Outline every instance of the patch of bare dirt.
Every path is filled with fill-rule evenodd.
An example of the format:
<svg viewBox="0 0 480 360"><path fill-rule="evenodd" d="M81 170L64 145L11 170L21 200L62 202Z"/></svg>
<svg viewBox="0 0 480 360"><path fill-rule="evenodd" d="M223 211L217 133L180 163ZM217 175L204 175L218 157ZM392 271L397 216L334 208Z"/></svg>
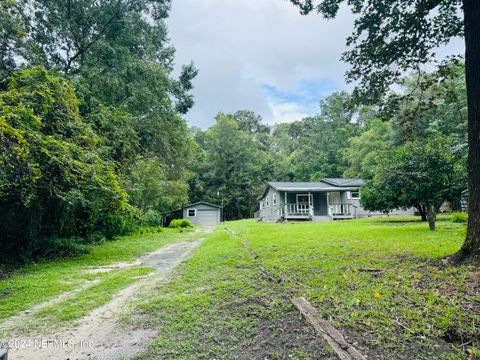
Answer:
<svg viewBox="0 0 480 360"><path fill-rule="evenodd" d="M301 357L300 355L307 356L312 359L327 359L331 358L328 351L320 338L312 327L306 323L302 316L292 307L290 311L284 312L281 316L269 318L261 318L255 333L249 341L238 344L235 350L238 359L250 359L254 360L273 359L284 359ZM249 316L255 316L252 312Z"/></svg>

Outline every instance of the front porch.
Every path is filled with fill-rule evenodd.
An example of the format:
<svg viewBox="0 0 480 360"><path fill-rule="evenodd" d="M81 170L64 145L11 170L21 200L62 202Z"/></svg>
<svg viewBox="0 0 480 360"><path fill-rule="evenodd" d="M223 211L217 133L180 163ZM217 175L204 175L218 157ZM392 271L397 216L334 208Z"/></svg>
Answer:
<svg viewBox="0 0 480 360"><path fill-rule="evenodd" d="M285 192L283 204L280 208L280 218L284 220L309 220L313 221L326 220L331 220L352 219L356 218L356 206L349 202L349 197L346 192L343 195L342 192L321 192L301 193Z"/></svg>

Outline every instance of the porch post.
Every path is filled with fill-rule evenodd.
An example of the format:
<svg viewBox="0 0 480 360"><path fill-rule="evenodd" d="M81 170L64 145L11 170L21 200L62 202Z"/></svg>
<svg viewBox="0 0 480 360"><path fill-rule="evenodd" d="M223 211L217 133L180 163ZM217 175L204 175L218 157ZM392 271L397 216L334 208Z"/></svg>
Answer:
<svg viewBox="0 0 480 360"><path fill-rule="evenodd" d="M309 201L309 216L313 218L313 201L312 196L310 191L308 194L309 199L308 203Z"/></svg>
<svg viewBox="0 0 480 360"><path fill-rule="evenodd" d="M285 197L284 195L285 200L284 207L285 211L284 212L285 218L288 214L288 210L287 197L287 193L285 190Z"/></svg>

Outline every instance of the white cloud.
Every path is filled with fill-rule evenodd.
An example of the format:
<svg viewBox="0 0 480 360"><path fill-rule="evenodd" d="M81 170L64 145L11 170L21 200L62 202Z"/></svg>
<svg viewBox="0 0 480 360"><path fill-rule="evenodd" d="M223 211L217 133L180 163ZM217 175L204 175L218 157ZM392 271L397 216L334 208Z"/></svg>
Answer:
<svg viewBox="0 0 480 360"><path fill-rule="evenodd" d="M330 84L330 91L346 88L343 76L347 66L339 61L341 54L345 49L345 39L353 29L353 17L348 10L341 11L335 20L327 21L317 15L301 16L296 8L287 0L173 0L171 16L167 21L172 41L177 50L176 60L179 65L193 61L201 72L194 83L195 106L187 115L188 123L206 128L214 122L214 117L219 111L232 112L241 109L250 109L262 115L267 122L288 121L315 112L311 104L305 107L305 102L275 99L261 87L268 85L287 93L302 94L302 86L313 79L321 79L326 84ZM318 96L317 102L326 95L323 87L313 96Z"/></svg>
<svg viewBox="0 0 480 360"><path fill-rule="evenodd" d="M295 103L290 103L286 102L280 103L270 102L269 107L272 114L272 118L269 122L270 124L279 123L288 123L293 122L311 115L311 114L303 112L301 106Z"/></svg>

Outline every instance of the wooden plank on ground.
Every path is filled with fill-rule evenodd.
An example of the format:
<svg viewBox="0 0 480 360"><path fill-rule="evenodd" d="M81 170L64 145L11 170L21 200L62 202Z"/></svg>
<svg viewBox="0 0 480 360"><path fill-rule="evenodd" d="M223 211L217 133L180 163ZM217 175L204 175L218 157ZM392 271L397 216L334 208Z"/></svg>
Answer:
<svg viewBox="0 0 480 360"><path fill-rule="evenodd" d="M227 230L230 234L235 235L234 231L231 229L225 226L225 228L224 226L225 230Z"/></svg>
<svg viewBox="0 0 480 360"><path fill-rule="evenodd" d="M294 305L307 319L311 323L318 333L320 333L325 340L331 347L341 360L366 360L366 357L362 354L354 347L349 343L345 339L341 333L330 325L326 320L322 318L316 309L315 309L304 297L291 299Z"/></svg>

